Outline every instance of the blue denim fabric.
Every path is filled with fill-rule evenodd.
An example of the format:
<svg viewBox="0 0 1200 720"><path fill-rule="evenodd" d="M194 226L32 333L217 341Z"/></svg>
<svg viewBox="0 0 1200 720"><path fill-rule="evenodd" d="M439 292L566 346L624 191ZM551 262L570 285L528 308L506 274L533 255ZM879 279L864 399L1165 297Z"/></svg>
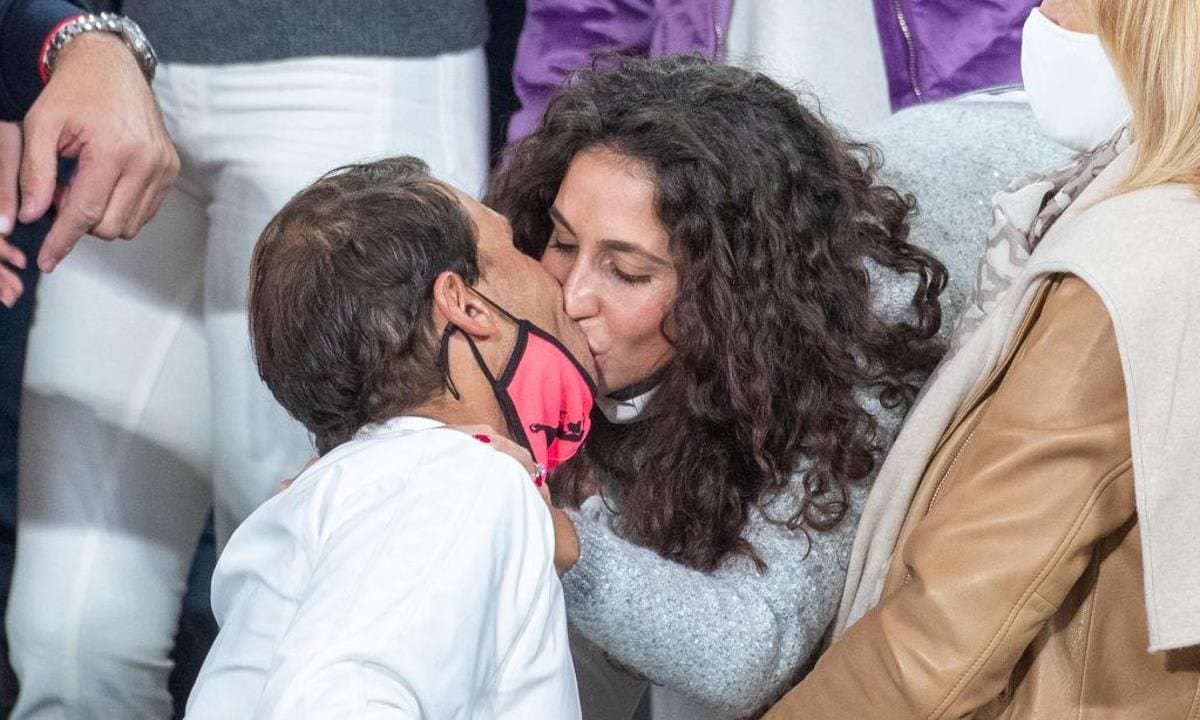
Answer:
<svg viewBox="0 0 1200 720"><path fill-rule="evenodd" d="M36 256L52 219L48 216L33 225L18 225L8 241L24 251L29 261L26 271L17 270L26 291L11 310L0 306L0 608L6 607L11 582L15 550L17 507L17 483L19 420L23 370L39 275L36 269ZM7 641L0 625L0 717L7 717L15 700L17 683L7 662Z"/></svg>

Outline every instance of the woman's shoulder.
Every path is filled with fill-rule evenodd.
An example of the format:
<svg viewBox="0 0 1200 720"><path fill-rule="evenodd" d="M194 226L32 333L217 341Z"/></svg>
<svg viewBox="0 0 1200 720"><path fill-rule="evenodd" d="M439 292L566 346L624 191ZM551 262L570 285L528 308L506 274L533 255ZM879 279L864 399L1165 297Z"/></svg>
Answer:
<svg viewBox="0 0 1200 720"><path fill-rule="evenodd" d="M1191 239L1200 239L1200 227L1196 226L1200 218L1200 187L1181 183L1169 183L1112 195L1085 207L1077 217L1077 223L1093 229L1103 230L1105 234L1135 233L1142 234L1164 228L1177 228Z"/></svg>
<svg viewBox="0 0 1200 720"><path fill-rule="evenodd" d="M1185 280L1197 271L1200 260L1200 191L1189 185L1173 184L1141 189L1108 197L1081 210L1058 236L1046 240L1035 257L1045 264L1061 263L1074 266L1089 280L1101 279L1111 282L1137 283L1144 288L1156 282L1169 284L1175 279Z"/></svg>

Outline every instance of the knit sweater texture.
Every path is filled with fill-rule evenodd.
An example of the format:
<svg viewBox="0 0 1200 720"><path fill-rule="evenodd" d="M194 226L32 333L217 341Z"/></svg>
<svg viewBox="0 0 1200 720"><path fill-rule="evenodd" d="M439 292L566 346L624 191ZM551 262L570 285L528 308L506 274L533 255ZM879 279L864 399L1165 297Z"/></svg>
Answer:
<svg viewBox="0 0 1200 720"><path fill-rule="evenodd" d="M319 56L360 57L430 57L480 46L487 40L488 18L485 0L340 0L329 2L303 0L124 0L117 8L137 22L147 34L163 62L199 64L246 63Z"/></svg>
<svg viewBox="0 0 1200 720"><path fill-rule="evenodd" d="M569 622L617 666L679 694L714 717L743 717L760 711L789 689L815 656L836 612L858 518L873 478L851 486L849 513L833 531L792 530L770 519L791 518L801 497L807 461L795 470L790 488L761 508L754 508L742 533L768 567L762 572L745 556L730 556L712 573L692 569L620 537L617 502L611 493L587 499L579 509L569 511L579 538L580 558L562 578ZM869 263L876 311L887 320L913 319L910 303L917 286L914 276L901 276ZM883 448L890 446L904 415L900 409L886 409L865 389L855 394L858 401L877 421L877 439Z"/></svg>

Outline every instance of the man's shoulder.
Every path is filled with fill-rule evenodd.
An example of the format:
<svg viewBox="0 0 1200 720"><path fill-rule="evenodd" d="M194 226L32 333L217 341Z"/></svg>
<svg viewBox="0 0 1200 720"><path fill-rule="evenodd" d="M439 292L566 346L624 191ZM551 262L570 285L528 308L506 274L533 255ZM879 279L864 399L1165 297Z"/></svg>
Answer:
<svg viewBox="0 0 1200 720"><path fill-rule="evenodd" d="M457 518L461 509L470 509L474 518L463 532L487 532L487 526L510 519L513 509L540 498L522 466L514 459L458 431L447 428L434 428L417 433L387 433L350 442L336 449L300 475L286 493L294 495L279 508L285 512L300 512L325 528L350 521L362 521L372 515L403 515L422 516L440 512Z"/></svg>
<svg viewBox="0 0 1200 720"><path fill-rule="evenodd" d="M381 480L399 480L409 485L430 481L471 480L485 473L504 475L521 470L519 463L460 431L439 425L416 431L386 431L359 437L336 448L317 461L296 479L297 484L311 480L340 484L349 489Z"/></svg>

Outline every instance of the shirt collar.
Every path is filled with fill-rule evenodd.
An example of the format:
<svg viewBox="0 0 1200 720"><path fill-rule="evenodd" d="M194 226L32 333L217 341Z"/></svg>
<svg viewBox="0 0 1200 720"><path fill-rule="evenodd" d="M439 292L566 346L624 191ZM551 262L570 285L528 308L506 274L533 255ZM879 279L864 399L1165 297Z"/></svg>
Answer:
<svg viewBox="0 0 1200 720"><path fill-rule="evenodd" d="M369 424L361 428L355 435L355 439L361 439L373 437L383 434L400 431L417 431L443 427L444 423L434 419L421 416L398 416L382 422Z"/></svg>

